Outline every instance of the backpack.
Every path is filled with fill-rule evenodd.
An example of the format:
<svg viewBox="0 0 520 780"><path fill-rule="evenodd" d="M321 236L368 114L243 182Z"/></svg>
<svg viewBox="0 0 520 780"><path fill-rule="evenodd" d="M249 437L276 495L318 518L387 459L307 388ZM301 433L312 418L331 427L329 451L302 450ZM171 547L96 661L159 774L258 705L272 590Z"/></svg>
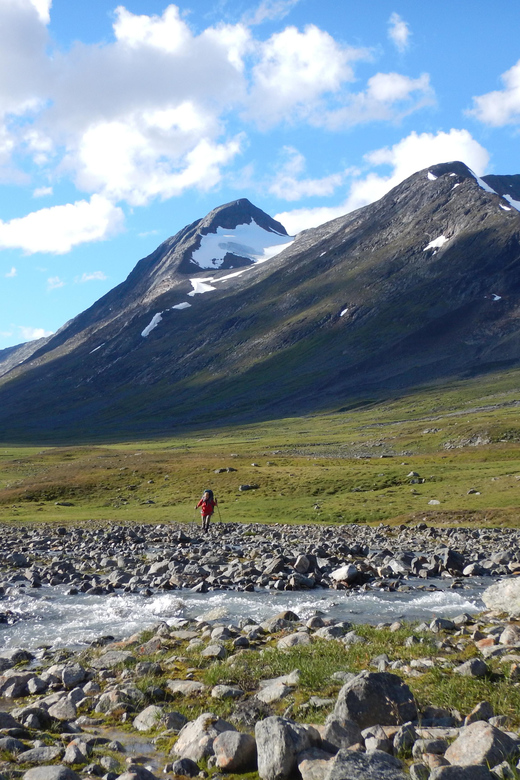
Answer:
<svg viewBox="0 0 520 780"><path fill-rule="evenodd" d="M202 495L204 496L205 493L208 493L209 497L209 500L214 500L214 498L213 491L209 489L208 490L204 490Z"/></svg>

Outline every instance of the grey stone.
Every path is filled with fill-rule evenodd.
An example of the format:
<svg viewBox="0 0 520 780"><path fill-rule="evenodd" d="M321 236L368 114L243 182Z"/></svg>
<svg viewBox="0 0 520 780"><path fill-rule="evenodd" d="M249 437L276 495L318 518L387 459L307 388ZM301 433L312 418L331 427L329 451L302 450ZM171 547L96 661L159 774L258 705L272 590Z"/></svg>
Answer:
<svg viewBox="0 0 520 780"><path fill-rule="evenodd" d="M196 681L186 680L167 680L167 686L171 694L175 695L177 694L185 696L202 693L207 688L204 684Z"/></svg>
<svg viewBox="0 0 520 780"><path fill-rule="evenodd" d="M328 772L330 762L334 755L319 748L314 747L299 753L297 757L298 769L303 780L323 780Z"/></svg>
<svg viewBox="0 0 520 780"><path fill-rule="evenodd" d="M80 780L80 776L68 767L57 765L51 766L43 766L35 767L24 773L23 780Z"/></svg>
<svg viewBox="0 0 520 780"><path fill-rule="evenodd" d="M402 769L402 763L397 759L384 752L376 751L368 753L353 752L341 749L331 762L325 780L406 780L407 776Z"/></svg>
<svg viewBox="0 0 520 780"><path fill-rule="evenodd" d="M464 728L459 737L450 745L445 754L446 759L452 764L464 766L479 764L484 764L488 766L493 766L515 754L517 747L516 742L504 732L483 721L478 721Z"/></svg>
<svg viewBox="0 0 520 780"><path fill-rule="evenodd" d="M277 682L265 687L256 693L256 698L266 704L270 704L279 701L292 692L292 688L280 682Z"/></svg>
<svg viewBox="0 0 520 780"><path fill-rule="evenodd" d="M309 635L304 632L297 632L281 638L277 643L277 648L280 650L286 650L296 646L305 646L311 644L311 639Z"/></svg>
<svg viewBox="0 0 520 780"><path fill-rule="evenodd" d="M234 686L224 685L217 685L213 687L211 692L211 696L217 699L240 698L244 693L242 689Z"/></svg>
<svg viewBox="0 0 520 780"><path fill-rule="evenodd" d="M87 674L84 668L78 663L76 663L69 666L66 666L63 671L61 676L64 687L69 690L74 688L86 679Z"/></svg>
<svg viewBox="0 0 520 780"><path fill-rule="evenodd" d="M439 738L437 739L419 739L414 743L412 752L413 758L418 759L424 754L444 755L448 747L448 743L445 739Z"/></svg>
<svg viewBox="0 0 520 780"><path fill-rule="evenodd" d="M16 754L27 751L27 746L21 741L13 737L4 736L0 738L0 749L8 752Z"/></svg>
<svg viewBox="0 0 520 780"><path fill-rule="evenodd" d="M164 715L163 721L165 728L170 730L179 731L186 725L187 719L182 713L175 711L171 711Z"/></svg>
<svg viewBox="0 0 520 780"><path fill-rule="evenodd" d="M64 721L74 720L76 718L77 712L76 706L68 698L64 698L49 707L48 714L53 718L57 720Z"/></svg>
<svg viewBox="0 0 520 780"><path fill-rule="evenodd" d="M344 719L338 719L332 715L328 717L324 726L319 728L324 748L333 752L339 749L346 749L354 745L359 743L363 744L363 738L359 726L354 722Z"/></svg>
<svg viewBox="0 0 520 780"><path fill-rule="evenodd" d="M188 758L184 758L173 762L170 770L173 775L178 775L188 777L195 777L199 775L200 770L199 766L195 762Z"/></svg>
<svg viewBox="0 0 520 780"><path fill-rule="evenodd" d="M124 664L124 662L133 657L131 652L126 651L113 650L107 652L101 656L90 661L90 666L95 669L110 669L120 664Z"/></svg>
<svg viewBox="0 0 520 780"><path fill-rule="evenodd" d="M412 723L406 723L400 727L394 736L393 743L393 751L395 755L399 755L408 752L413 746L418 737L417 733Z"/></svg>
<svg viewBox="0 0 520 780"><path fill-rule="evenodd" d="M173 747L172 753L181 758L189 758L196 762L213 754L213 742L218 735L225 731L236 731L235 727L212 713L203 713L197 719L186 724L181 730L177 741Z"/></svg>
<svg viewBox="0 0 520 780"><path fill-rule="evenodd" d="M481 765L479 766L444 766L433 769L428 780L496 780L496 777L491 773L487 767Z"/></svg>
<svg viewBox="0 0 520 780"><path fill-rule="evenodd" d="M305 750L318 745L320 741L319 733L313 727L306 727L276 716L272 716L258 722L255 727L255 733L258 755L258 772L262 780L285 780L293 773L297 765L297 755Z"/></svg>
<svg viewBox="0 0 520 780"><path fill-rule="evenodd" d="M363 728L375 725L399 725L415 719L417 715L417 709L413 695L409 687L398 676L385 672L379 673L363 672L352 680L344 685L340 691L334 711L334 717L353 721Z"/></svg>
<svg viewBox="0 0 520 780"><path fill-rule="evenodd" d="M34 748L19 754L17 758L18 763L25 763L40 764L52 761L62 756L63 752L62 748L55 746L43 746Z"/></svg>
<svg viewBox="0 0 520 780"><path fill-rule="evenodd" d="M430 771L426 765L422 763L414 763L409 766L409 771L411 780L429 780L430 775Z"/></svg>
<svg viewBox="0 0 520 780"><path fill-rule="evenodd" d="M214 658L218 660L222 660L226 658L227 654L226 648L222 645L218 644L211 644L204 649L201 653L201 657Z"/></svg>
<svg viewBox="0 0 520 780"><path fill-rule="evenodd" d="M474 658L467 661L454 669L454 672L463 676L472 677L484 677L489 673L489 669L486 663L480 659Z"/></svg>
<svg viewBox="0 0 520 780"><path fill-rule="evenodd" d="M0 711L0 729L5 729L16 728L20 726L17 720L8 712Z"/></svg>
<svg viewBox="0 0 520 780"><path fill-rule="evenodd" d="M137 715L133 721L133 727L140 731L149 731L157 727L164 714L163 708L155 705L150 705Z"/></svg>
<svg viewBox="0 0 520 780"><path fill-rule="evenodd" d="M257 754L256 741L251 735L232 731L225 731L217 736L213 743L213 749L216 760L216 766L219 768L229 772L245 772L256 768L257 760Z"/></svg>

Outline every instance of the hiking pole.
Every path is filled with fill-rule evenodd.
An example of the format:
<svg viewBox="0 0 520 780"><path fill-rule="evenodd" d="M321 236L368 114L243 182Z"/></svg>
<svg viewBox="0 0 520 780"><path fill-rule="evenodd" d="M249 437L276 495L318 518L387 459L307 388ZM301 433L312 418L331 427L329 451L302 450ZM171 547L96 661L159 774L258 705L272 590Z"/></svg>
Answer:
<svg viewBox="0 0 520 780"><path fill-rule="evenodd" d="M219 516L219 522L222 523L222 520L220 511L218 503L216 505Z"/></svg>

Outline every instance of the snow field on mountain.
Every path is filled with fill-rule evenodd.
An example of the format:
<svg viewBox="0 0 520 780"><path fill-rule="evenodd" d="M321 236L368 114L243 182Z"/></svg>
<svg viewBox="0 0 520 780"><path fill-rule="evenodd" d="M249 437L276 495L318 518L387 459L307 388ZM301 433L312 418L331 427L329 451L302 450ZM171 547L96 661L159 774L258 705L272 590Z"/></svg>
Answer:
<svg viewBox="0 0 520 780"><path fill-rule="evenodd" d="M265 230L252 219L251 223L238 225L233 229L218 227L216 233L209 233L202 236L200 247L192 253L191 262L203 269L212 269L219 268L228 253L247 258L255 262L263 262L273 257L280 252L292 241L291 237Z"/></svg>

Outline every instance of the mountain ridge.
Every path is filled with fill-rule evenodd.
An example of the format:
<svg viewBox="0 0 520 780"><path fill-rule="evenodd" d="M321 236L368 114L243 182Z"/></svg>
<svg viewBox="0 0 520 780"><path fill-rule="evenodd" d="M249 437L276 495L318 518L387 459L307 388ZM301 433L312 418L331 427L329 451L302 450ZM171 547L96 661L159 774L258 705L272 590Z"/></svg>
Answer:
<svg viewBox="0 0 520 780"><path fill-rule="evenodd" d="M128 279L67 324L0 380L0 423L11 436L26 435L29 428L50 437L50 427L80 434L89 421L112 431L160 432L212 420L254 419L256 415L292 414L339 406L370 393L394 392L425 382L493 369L493 365L520 365L520 215L497 189L515 200L517 177L496 177L479 179L461 162L434 165L411 176L378 201L290 239L284 228L244 199L222 206L178 232L137 264ZM239 254L244 244L227 235L218 251L223 255L230 240L237 253L207 260L213 267L196 270L190 260L210 233L213 249L218 243L218 228L234 231L245 217L281 243L273 248L279 253L264 263Z"/></svg>

